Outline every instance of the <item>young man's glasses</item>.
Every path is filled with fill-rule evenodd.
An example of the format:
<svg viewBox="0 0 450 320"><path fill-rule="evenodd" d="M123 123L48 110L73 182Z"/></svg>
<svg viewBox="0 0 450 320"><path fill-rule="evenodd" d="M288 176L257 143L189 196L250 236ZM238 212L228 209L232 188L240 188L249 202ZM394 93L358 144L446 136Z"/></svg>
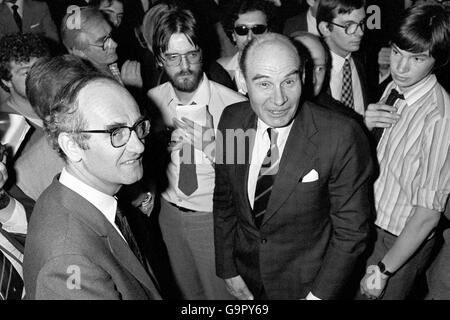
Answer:
<svg viewBox="0 0 450 320"><path fill-rule="evenodd" d="M183 56L189 63L190 64L197 64L201 62L202 58L202 54L200 49L196 50L190 51L184 54L173 53L165 54L164 55L164 59L167 65L171 67L179 66L181 64L182 58Z"/></svg>
<svg viewBox="0 0 450 320"><path fill-rule="evenodd" d="M253 34L258 35L265 33L267 30L267 25L258 24L250 27L249 27L245 25L239 25L235 27L234 28L235 33L240 36L244 36L247 35L250 30L251 30Z"/></svg>
<svg viewBox="0 0 450 320"><path fill-rule="evenodd" d="M149 134L150 130L150 120L146 119L142 119L136 123L132 127L126 126L120 126L106 130L90 130L76 131L73 133L106 133L110 134L110 140L113 147L119 148L127 144L131 136L131 132L134 131L139 139L144 139Z"/></svg>
<svg viewBox="0 0 450 320"><path fill-rule="evenodd" d="M366 21L365 19L358 23L350 23L346 25L342 25L329 21L327 22L331 24L345 29L345 33L348 35L352 35L355 34L359 26L364 33L366 25Z"/></svg>
<svg viewBox="0 0 450 320"><path fill-rule="evenodd" d="M113 39L111 38L111 34L110 34L104 38L102 44L93 44L89 43L90 46L98 47L105 51L109 49L111 47Z"/></svg>

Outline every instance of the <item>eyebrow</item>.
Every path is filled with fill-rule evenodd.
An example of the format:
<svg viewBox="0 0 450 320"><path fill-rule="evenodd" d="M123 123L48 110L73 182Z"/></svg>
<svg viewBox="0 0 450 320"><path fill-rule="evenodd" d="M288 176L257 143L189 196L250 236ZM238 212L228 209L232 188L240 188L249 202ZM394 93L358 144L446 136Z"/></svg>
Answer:
<svg viewBox="0 0 450 320"><path fill-rule="evenodd" d="M421 57L419 56L427 57L431 57L430 53L429 52L427 53L415 53L400 49L397 45L393 44L392 43L392 48L396 49L395 50L400 52L400 50L405 51L411 55L413 57Z"/></svg>
<svg viewBox="0 0 450 320"><path fill-rule="evenodd" d="M145 118L146 117L141 115L131 126L128 126L127 123L123 122L116 122L105 126L105 129L108 130L116 129L122 127L131 127L135 124L145 119Z"/></svg>
<svg viewBox="0 0 450 320"><path fill-rule="evenodd" d="M265 75L259 74L256 75L250 80L255 81L261 79L270 78L270 77ZM299 74L299 70L297 69L295 70L294 70L287 74L285 77L289 77L296 74L298 75Z"/></svg>

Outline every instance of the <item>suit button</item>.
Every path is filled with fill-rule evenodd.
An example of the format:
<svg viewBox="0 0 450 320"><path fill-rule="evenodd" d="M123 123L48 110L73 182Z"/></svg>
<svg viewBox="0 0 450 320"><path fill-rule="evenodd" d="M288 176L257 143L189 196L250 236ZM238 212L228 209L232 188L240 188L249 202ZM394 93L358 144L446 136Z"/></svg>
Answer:
<svg viewBox="0 0 450 320"><path fill-rule="evenodd" d="M263 244L267 243L267 239L261 239L261 244Z"/></svg>

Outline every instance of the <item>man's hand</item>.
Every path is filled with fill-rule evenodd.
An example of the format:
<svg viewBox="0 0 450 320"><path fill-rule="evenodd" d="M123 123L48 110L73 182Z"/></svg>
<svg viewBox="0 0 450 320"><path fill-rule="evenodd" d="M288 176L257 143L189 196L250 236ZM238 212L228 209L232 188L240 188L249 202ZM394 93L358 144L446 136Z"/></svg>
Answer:
<svg viewBox="0 0 450 320"><path fill-rule="evenodd" d="M213 120L212 116L209 111L208 106L206 106L206 122L205 126L200 125L189 119L183 117L181 121L175 118L173 118L174 123L176 128L180 130L184 133L184 140L192 145L197 149L205 153L209 157L214 156L215 144L215 134Z"/></svg>
<svg viewBox="0 0 450 320"><path fill-rule="evenodd" d="M254 298L252 294L247 287L247 286L241 276L238 275L238 276L224 280L227 288L228 292L239 300L254 300Z"/></svg>
<svg viewBox="0 0 450 320"><path fill-rule="evenodd" d="M389 47L383 47L379 52L378 57L378 61L380 77L381 78L385 77L389 72L390 70L390 62L391 48Z"/></svg>
<svg viewBox="0 0 450 320"><path fill-rule="evenodd" d="M122 65L121 72L121 76L123 83L127 86L131 86L139 88L143 88L143 83L141 75L141 67L139 62L137 61L132 61L128 60Z"/></svg>
<svg viewBox="0 0 450 320"><path fill-rule="evenodd" d="M367 267L365 276L363 278L360 283L360 293L370 299L379 299L382 295L386 286L389 277L381 273L377 265L371 265Z"/></svg>
<svg viewBox="0 0 450 320"><path fill-rule="evenodd" d="M397 114L397 108L383 104L369 104L364 116L364 121L367 127L371 130L376 127L384 128L388 128L392 126L397 123L401 116Z"/></svg>

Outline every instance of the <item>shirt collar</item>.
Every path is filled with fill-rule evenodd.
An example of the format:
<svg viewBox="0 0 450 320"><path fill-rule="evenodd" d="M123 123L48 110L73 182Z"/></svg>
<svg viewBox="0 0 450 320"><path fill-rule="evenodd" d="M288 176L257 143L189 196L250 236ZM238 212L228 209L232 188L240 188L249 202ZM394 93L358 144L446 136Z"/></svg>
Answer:
<svg viewBox="0 0 450 320"><path fill-rule="evenodd" d="M309 29L311 28L311 30L312 31L308 30L309 32L314 31L312 33L316 35L319 35L319 33L317 29L317 21L315 17L312 14L311 8L309 8L306 15L307 18L308 28Z"/></svg>
<svg viewBox="0 0 450 320"><path fill-rule="evenodd" d="M20 14L22 14L23 6L23 0L17 0L16 3L6 2L6 3L11 10L13 5L17 5L18 6L18 10Z"/></svg>
<svg viewBox="0 0 450 320"><path fill-rule="evenodd" d="M59 182L78 194L95 206L99 211L103 213L109 222L113 225L115 224L115 219L117 207L117 201L115 197L106 194L88 185L76 177L71 174L63 167L59 180Z"/></svg>
<svg viewBox="0 0 450 320"><path fill-rule="evenodd" d="M210 84L208 78L204 72L202 79L191 100L187 103L182 105L189 105L195 103L196 104L209 105L211 92L210 91ZM169 98L168 105L172 104L179 105L183 104L179 100L176 94L172 84L170 84L169 91Z"/></svg>
<svg viewBox="0 0 450 320"><path fill-rule="evenodd" d="M279 128L275 128L278 134L278 137L277 144L281 141L285 140L285 139L289 133L295 120L295 119L287 126ZM257 124L257 134L261 136L259 137L262 138L267 134L267 129L272 127L269 126L259 118L258 117Z"/></svg>
<svg viewBox="0 0 450 320"><path fill-rule="evenodd" d="M346 57L342 57L330 50L332 61L332 69L337 72L340 72L342 69L346 59L350 59L351 55L351 53L349 53Z"/></svg>
<svg viewBox="0 0 450 320"><path fill-rule="evenodd" d="M435 86L437 82L437 78L434 74L430 74L430 75L426 77L423 79L412 88L411 88L406 92L401 92L401 91L397 85L396 86L396 90L403 94L405 98L405 100L408 106L411 106L427 93Z"/></svg>

